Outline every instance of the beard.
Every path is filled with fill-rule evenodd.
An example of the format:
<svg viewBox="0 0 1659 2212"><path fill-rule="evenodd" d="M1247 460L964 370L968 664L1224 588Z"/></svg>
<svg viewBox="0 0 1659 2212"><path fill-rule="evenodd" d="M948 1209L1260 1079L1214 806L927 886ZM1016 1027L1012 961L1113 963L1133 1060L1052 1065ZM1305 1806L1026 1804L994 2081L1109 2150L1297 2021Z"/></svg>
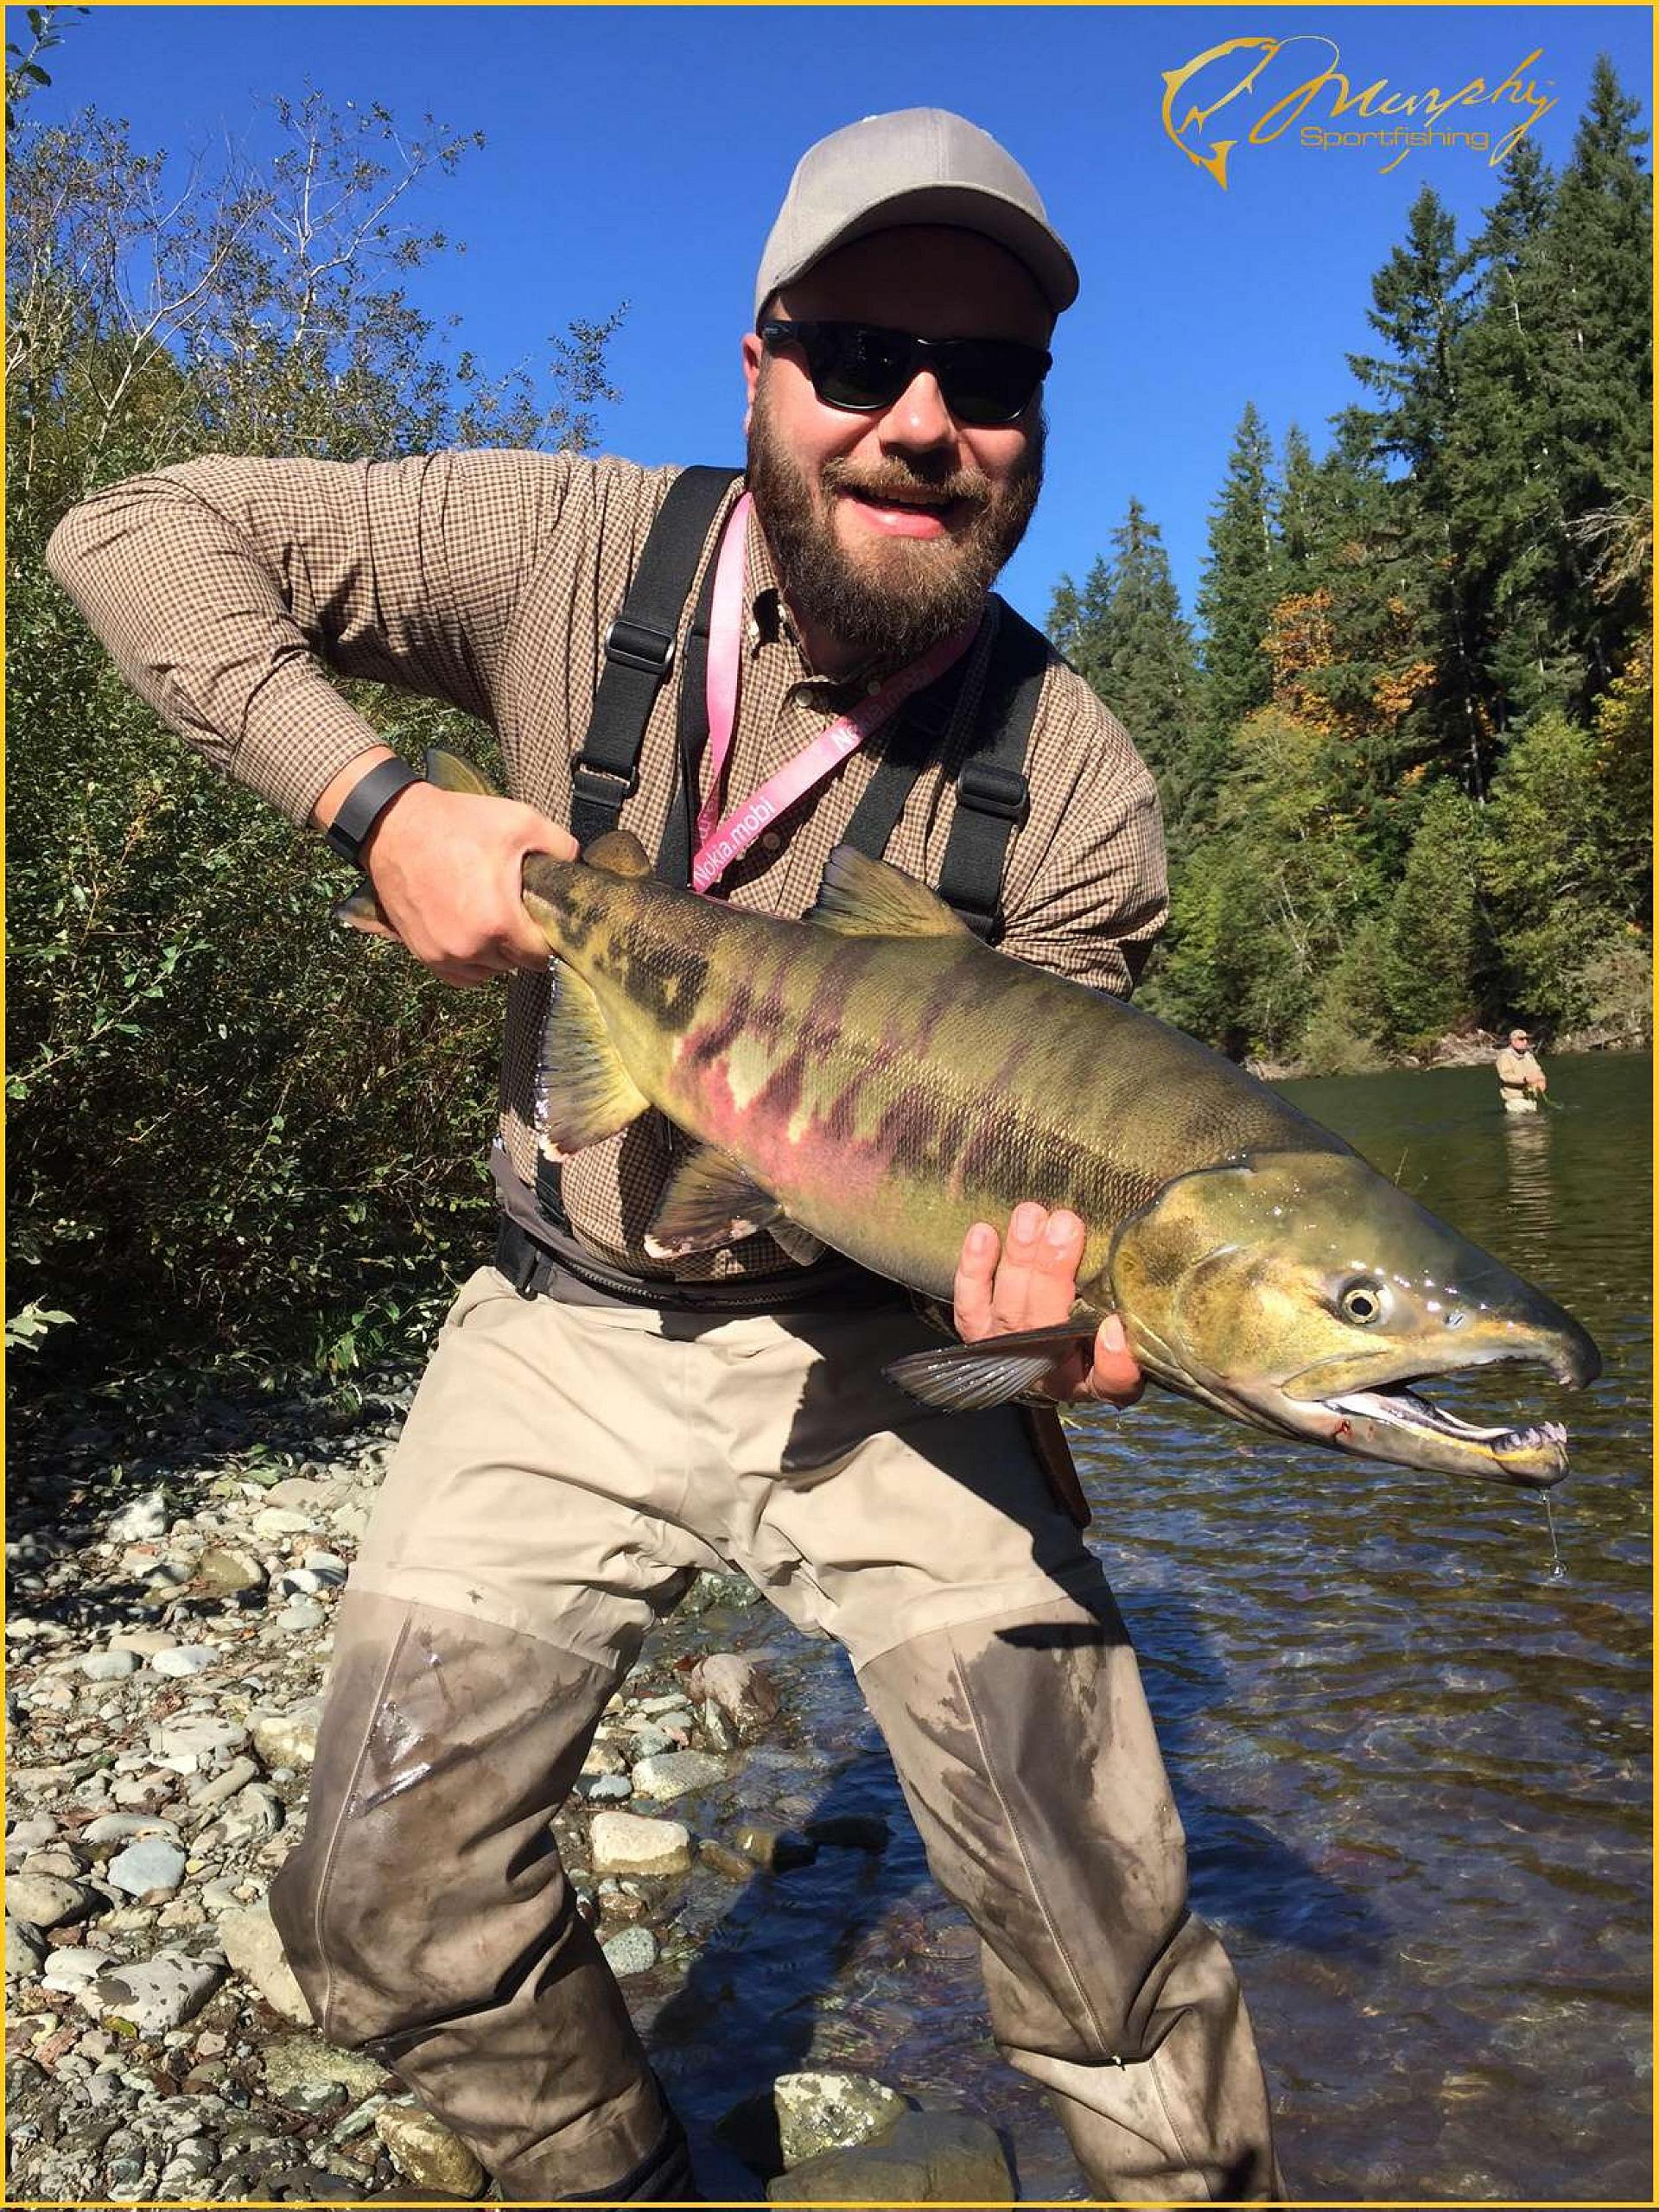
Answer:
<svg viewBox="0 0 1659 2212"><path fill-rule="evenodd" d="M1025 535L1041 487L1046 423L1039 409L1019 466L1003 484L995 486L979 472L893 455L875 469L833 458L813 478L786 447L772 419L765 372L755 396L747 451L747 484L789 607L797 620L833 639L861 663L888 670L906 664L978 618L991 585ZM966 508L966 524L956 519L944 535L927 539L872 539L858 557L848 553L836 537L831 510L838 494L901 497L924 491Z"/></svg>

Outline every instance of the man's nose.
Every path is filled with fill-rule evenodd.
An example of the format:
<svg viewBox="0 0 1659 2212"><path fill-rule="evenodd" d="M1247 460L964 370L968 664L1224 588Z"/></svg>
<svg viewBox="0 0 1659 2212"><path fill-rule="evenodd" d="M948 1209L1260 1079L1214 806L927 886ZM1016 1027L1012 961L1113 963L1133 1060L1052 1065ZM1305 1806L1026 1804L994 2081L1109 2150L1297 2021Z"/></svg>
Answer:
<svg viewBox="0 0 1659 2212"><path fill-rule="evenodd" d="M894 448L925 450L955 443L957 427L937 378L930 370L919 370L880 420L880 433L883 444Z"/></svg>

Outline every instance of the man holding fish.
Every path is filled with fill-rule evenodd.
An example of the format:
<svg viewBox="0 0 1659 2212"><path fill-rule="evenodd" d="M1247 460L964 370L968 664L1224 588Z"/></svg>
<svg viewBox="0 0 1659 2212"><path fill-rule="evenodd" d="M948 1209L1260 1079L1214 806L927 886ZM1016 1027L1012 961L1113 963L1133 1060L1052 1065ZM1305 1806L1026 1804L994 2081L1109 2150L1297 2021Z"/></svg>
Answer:
<svg viewBox="0 0 1659 2212"><path fill-rule="evenodd" d="M53 558L131 680L184 734L365 870L352 913L459 985L511 976L496 1174L505 1220L496 1262L466 1284L444 1326L342 1603L305 1840L276 1882L272 1908L322 2033L382 2055L517 2200L696 2201L686 2146L560 1863L550 1825L646 1630L705 1569L737 1565L799 1626L841 1638L887 1737L936 1876L975 1922L998 2044L1052 2094L1093 2193L1109 2199L1263 2199L1280 2190L1263 2083L1239 1988L1216 1937L1186 1910L1183 1841L1126 1633L1027 1396L1132 1403L1141 1369L1258 1424L1347 1448L1546 1483L1562 1471L1558 1431L1478 1431L1378 1382L1528 1351L1583 1380L1594 1351L1559 1311L1497 1269L1479 1306L1452 1278L1493 1267L1280 1102L1153 1023L1179 1136L1195 1140L1214 1084L1228 1094L1206 1140L1236 1216L1317 1202L1347 1255L1359 1176L1400 1202L1389 1230L1421 1249L1421 1280L1359 1258L1252 1399L1179 1345L1192 1216L1179 1161L1129 1158L1067 1180L1070 1065L1043 1059L1020 991L1058 993L1062 1028L1127 994L1166 907L1155 794L1123 730L989 591L1039 494L1049 340L1077 277L1030 181L997 143L956 115L918 109L856 123L808 150L765 246L742 360L748 396L747 477L702 489L683 590L646 589L677 473L539 454L452 453L372 465L202 461L112 488L66 519ZM513 798L438 757L416 779L331 688L318 662L448 700L498 730ZM1262 1266L1211 1306L1272 1319L1301 1294ZM943 1353L889 1275L952 1300L962 1347ZM999 1116L1034 1127L1049 1113L1047 1147L995 1157ZM1258 1173L1249 1147L1302 1164Z"/></svg>

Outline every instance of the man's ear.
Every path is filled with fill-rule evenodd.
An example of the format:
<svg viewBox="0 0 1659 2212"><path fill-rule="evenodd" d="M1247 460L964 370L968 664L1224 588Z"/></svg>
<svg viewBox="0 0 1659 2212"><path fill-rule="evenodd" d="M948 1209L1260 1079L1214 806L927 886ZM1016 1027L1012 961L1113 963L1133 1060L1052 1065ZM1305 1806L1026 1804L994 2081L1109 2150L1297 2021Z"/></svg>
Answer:
<svg viewBox="0 0 1659 2212"><path fill-rule="evenodd" d="M741 432L747 439L751 429L754 403L765 360L765 345L757 333L746 333L741 341L741 355L746 391L746 402Z"/></svg>

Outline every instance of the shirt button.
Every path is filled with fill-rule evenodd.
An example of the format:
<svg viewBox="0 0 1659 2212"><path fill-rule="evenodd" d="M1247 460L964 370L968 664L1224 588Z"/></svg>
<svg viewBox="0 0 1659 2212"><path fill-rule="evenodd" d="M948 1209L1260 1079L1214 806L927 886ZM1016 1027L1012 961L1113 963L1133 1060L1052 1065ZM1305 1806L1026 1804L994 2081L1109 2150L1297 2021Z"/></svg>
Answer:
<svg viewBox="0 0 1659 2212"><path fill-rule="evenodd" d="M869 679L863 687L867 696L873 696L878 694L882 689L881 682L878 679Z"/></svg>
<svg viewBox="0 0 1659 2212"><path fill-rule="evenodd" d="M768 831L762 834L759 841L762 849L768 852L776 852L781 848L782 838L778 833Z"/></svg>

